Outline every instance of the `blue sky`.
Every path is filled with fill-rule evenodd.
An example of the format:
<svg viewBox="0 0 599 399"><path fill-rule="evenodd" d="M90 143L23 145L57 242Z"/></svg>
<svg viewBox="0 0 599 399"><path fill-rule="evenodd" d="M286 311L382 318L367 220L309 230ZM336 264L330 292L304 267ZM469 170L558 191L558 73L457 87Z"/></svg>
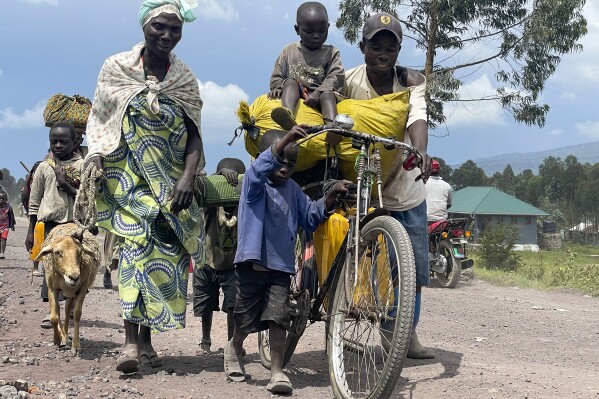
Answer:
<svg viewBox="0 0 599 399"><path fill-rule="evenodd" d="M42 158L48 146L48 129L44 127L42 114L46 99L58 92L93 97L98 73L105 58L113 54L128 50L144 38L136 18L141 0L13 0L3 5L0 27L0 104L0 167L6 167L17 177L25 176L19 160L29 165ZM198 78L204 103L203 116L203 135L208 171L212 172L217 162L225 156L234 156L249 161L242 140L238 139L232 147L226 146L238 124L233 112L240 100L252 100L266 92L274 60L285 44L298 40L293 27L296 9L301 1L279 0L199 0L198 19L193 23L185 25L183 38L175 50L176 54L190 65ZM495 103L449 107L447 124L430 133L429 154L441 157L451 164L504 153L536 151L599 140L599 115L596 110L599 84L599 0L589 0L583 11L589 23L589 33L582 41L584 52L565 56L555 75L549 79L542 100L552 107L543 129L518 124ZM346 43L334 24L338 13L336 1L323 1L329 11L331 26L328 42L340 49L344 65L347 70L364 62L357 46ZM495 85L491 68L484 67L463 78L465 84L460 92L462 98L492 92ZM421 67L424 61L424 52L417 50L407 38L399 58L403 65ZM454 57L455 62L471 59L491 50L480 44Z"/></svg>

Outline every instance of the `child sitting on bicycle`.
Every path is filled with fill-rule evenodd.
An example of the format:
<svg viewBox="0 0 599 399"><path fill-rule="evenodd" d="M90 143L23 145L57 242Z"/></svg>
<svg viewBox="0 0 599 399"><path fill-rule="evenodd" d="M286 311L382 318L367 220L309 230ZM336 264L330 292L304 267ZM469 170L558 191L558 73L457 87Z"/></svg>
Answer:
<svg viewBox="0 0 599 399"><path fill-rule="evenodd" d="M245 381L245 372L241 358L243 343L249 334L269 329L271 364L271 379L266 389L277 394L287 394L292 392L291 382L283 372L283 361L286 332L290 326L289 300L290 278L295 272L295 248L298 225L307 231L314 231L333 212L337 194L347 194L347 180L336 182L324 198L312 202L302 191L298 184L290 179L299 153L294 141L306 136L305 125L296 125L288 132L272 130L265 133L259 144L260 155L251 165L244 176L238 215L239 221L237 254L235 258L237 281L237 294L234 314L235 328L233 337L225 346L224 367L227 378L238 382Z"/></svg>
<svg viewBox="0 0 599 399"><path fill-rule="evenodd" d="M277 59L271 76L269 98L281 98L282 108L276 110L286 112L289 119L294 121L298 103L301 98L307 106L321 110L325 123L333 123L337 113L336 104L344 86L345 74L338 49L333 46L324 44L328 36L329 22L326 8L319 2L307 2L300 5L297 11L295 30L300 37L300 41L289 44L283 49ZM331 144L337 144L341 138L332 134ZM285 129L289 129L293 124L289 126L280 125Z"/></svg>

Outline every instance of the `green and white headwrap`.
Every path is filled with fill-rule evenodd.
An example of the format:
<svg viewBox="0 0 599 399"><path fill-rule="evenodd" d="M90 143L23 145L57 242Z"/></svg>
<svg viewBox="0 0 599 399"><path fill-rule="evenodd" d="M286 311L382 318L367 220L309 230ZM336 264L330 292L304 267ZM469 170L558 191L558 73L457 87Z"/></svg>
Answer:
<svg viewBox="0 0 599 399"><path fill-rule="evenodd" d="M197 7L197 0L146 0L142 5L139 12L139 22L142 29L148 22L148 21L162 13L166 13L175 14L182 22L193 22L196 18L192 10Z"/></svg>

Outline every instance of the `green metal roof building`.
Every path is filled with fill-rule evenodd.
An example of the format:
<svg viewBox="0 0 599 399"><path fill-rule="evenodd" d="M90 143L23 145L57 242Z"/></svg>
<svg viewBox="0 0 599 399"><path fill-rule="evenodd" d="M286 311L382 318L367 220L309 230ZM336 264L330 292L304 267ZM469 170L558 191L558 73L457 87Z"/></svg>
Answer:
<svg viewBox="0 0 599 399"><path fill-rule="evenodd" d="M452 193L452 206L447 210L452 217L473 217L475 222L473 234L475 241L484 230L495 224L512 224L518 226L520 233L520 239L519 244L537 244L537 217L542 216L548 216L548 213L493 187L466 187Z"/></svg>

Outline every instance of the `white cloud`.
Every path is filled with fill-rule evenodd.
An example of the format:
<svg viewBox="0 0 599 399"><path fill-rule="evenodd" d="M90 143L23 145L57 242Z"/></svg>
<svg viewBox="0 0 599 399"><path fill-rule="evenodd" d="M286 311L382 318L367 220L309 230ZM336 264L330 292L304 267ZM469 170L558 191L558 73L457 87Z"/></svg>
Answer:
<svg viewBox="0 0 599 399"><path fill-rule="evenodd" d="M22 129L39 128L44 126L43 113L46 104L46 100L38 102L32 109L26 109L23 113L19 114L15 113L12 107L10 107L0 111L0 128L17 129Z"/></svg>
<svg viewBox="0 0 599 399"><path fill-rule="evenodd" d="M493 125L506 125L507 123L504 118L504 112L500 104L495 101L472 101L474 102L460 101L462 102L448 103L445 106L445 114L447 117L447 125L451 127L476 126L482 128ZM461 100L475 99L493 96L496 92L491 83L487 75L483 75L473 81L462 85L458 91Z"/></svg>
<svg viewBox="0 0 599 399"><path fill-rule="evenodd" d="M585 121L587 122L576 124L576 128L578 132L586 136L591 139L599 139L599 122Z"/></svg>
<svg viewBox="0 0 599 399"><path fill-rule="evenodd" d="M558 128L557 129L553 129L548 132L549 135L554 136L560 136L563 131L562 129Z"/></svg>
<svg viewBox="0 0 599 399"><path fill-rule="evenodd" d="M22 0L20 1L35 5L47 4L55 6L59 5L58 4L58 0Z"/></svg>
<svg viewBox="0 0 599 399"><path fill-rule="evenodd" d="M197 14L207 20L216 20L228 22L234 21L239 19L239 14L233 5L227 0L200 0L197 10Z"/></svg>
<svg viewBox="0 0 599 399"><path fill-rule="evenodd" d="M575 93L570 91L566 91L561 94L561 98L567 100L575 100L577 97Z"/></svg>
<svg viewBox="0 0 599 399"><path fill-rule="evenodd" d="M238 107L240 100L248 101L249 95L243 89L236 85L232 84L221 86L211 81L204 82L198 81L199 83L201 96L204 103L202 110L202 134L204 142L219 143L227 143L232 139L234 131L240 124L233 111Z"/></svg>
<svg viewBox="0 0 599 399"><path fill-rule="evenodd" d="M586 19L588 32L579 41L583 48L581 52L569 54L562 57L562 61L555 75L555 79L560 82L566 84L571 88L581 88L588 89L589 85L596 88L599 84L599 1L595 0L588 0L583 7L583 14Z"/></svg>

